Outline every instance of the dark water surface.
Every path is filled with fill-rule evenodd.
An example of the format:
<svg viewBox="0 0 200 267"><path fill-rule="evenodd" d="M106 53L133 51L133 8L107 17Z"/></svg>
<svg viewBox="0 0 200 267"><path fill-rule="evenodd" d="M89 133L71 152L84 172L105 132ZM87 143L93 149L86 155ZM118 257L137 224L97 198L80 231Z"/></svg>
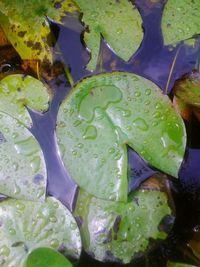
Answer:
<svg viewBox="0 0 200 267"><path fill-rule="evenodd" d="M81 25L78 17L67 16L67 27L55 23L50 21L51 27L57 42L54 47L55 57L55 64L51 70L45 69L46 73L43 77L51 88L54 96L48 112L44 114L39 114L29 110L33 121L33 126L30 130L37 138L42 148L45 157L48 175L48 183L47 194L52 195L57 198L71 210L73 210L78 192L78 187L70 177L63 165L62 161L58 152L55 134L56 118L59 106L70 90L70 84L64 72L62 62L64 62L70 69L72 78L76 84L81 79L90 75L102 72L109 72L114 70L132 72L147 78L151 80L155 83L165 92L172 96L171 90L174 84L175 80L179 79L185 74L190 72L195 66L198 51L199 53L198 41L196 41L196 47L191 47L183 42L171 47L164 46L160 25L162 13L165 1L160 1L160 3L136 0L136 3L143 18L144 38L141 46L128 62L125 62L114 53L102 37L98 64L96 69L92 72L86 69L86 65L90 58L90 54L84 45L83 36L84 27ZM172 180L171 185L176 207L177 217L173 228L167 240L158 245L152 243L152 251L145 257L139 258L132 263L124 266L145 267L162 267L166 266L167 260L172 260L183 261L200 266L200 262L195 256L188 242L192 239L200 239L200 197L198 197L200 189L200 138L198 139L200 127L199 122L194 121L189 125L187 125L188 141L188 147L183 164L179 173L179 181ZM131 190L137 187L142 181L150 176L154 172L133 150L129 150L129 166L133 163L137 162L136 169L140 170L145 164L145 170L141 173L133 177L135 182L129 185ZM122 266L117 264L107 263L101 263L94 260L84 253L83 253L79 262L74 263L75 267L101 267ZM0 68L0 72L19 71L21 62L19 58L15 57L13 61L4 61ZM170 81L168 81L170 70L178 49L179 53ZM45 79L48 75L51 79ZM0 51L1 56L4 51Z"/></svg>

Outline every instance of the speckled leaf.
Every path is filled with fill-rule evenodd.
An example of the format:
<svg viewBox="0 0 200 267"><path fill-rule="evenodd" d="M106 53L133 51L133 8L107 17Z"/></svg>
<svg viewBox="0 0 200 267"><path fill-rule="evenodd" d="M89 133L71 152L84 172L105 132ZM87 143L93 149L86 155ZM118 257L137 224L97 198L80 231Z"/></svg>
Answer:
<svg viewBox="0 0 200 267"><path fill-rule="evenodd" d="M114 49L117 54L125 60L128 60L132 55L138 48L142 40L143 36L142 25L142 21L139 12L131 2L127 0L122 1L108 0L92 0L88 5L88 2L84 0L76 0L76 2L80 7L80 8L83 13L83 20L85 24L89 26L89 32L85 32L85 41L87 45L91 50L92 54L91 55L92 57L88 68L95 69L98 54L100 45L100 35L102 34L111 47Z"/></svg>
<svg viewBox="0 0 200 267"><path fill-rule="evenodd" d="M200 15L199 17L200 9L200 1L198 0L175 0L177 1L172 0L168 0L165 6L162 21L162 27L164 38L165 45L166 44L173 44L178 42L189 38L196 34L200 34Z"/></svg>
<svg viewBox="0 0 200 267"><path fill-rule="evenodd" d="M141 254L146 252L148 248L150 238L157 239L166 239L167 233L159 226L165 218L171 218L171 210L168 205L165 193L157 191L140 190L136 191L130 195L127 203L120 203L98 199L81 190L79 196L76 209L75 214L82 224L80 229L82 237L84 250L99 261L107 261L129 263L137 254ZM171 221L171 228L173 223L173 218Z"/></svg>
<svg viewBox="0 0 200 267"><path fill-rule="evenodd" d="M63 255L56 251L52 249L48 248L38 248L34 250L29 254L25 267L73 267L72 265Z"/></svg>
<svg viewBox="0 0 200 267"><path fill-rule="evenodd" d="M20 55L22 59L38 59L42 61L52 61L52 57L51 50L48 44L48 37L50 33L49 26L47 22L46 17L47 16L56 21L61 22L67 11L68 12L73 12L78 10L78 8L72 0L63 0L65 1L57 0L42 0L44 1L36 0L32 1L24 0L25 1L18 0L12 1L4 0L0 2L0 24L5 32L9 40L16 49Z"/></svg>
<svg viewBox="0 0 200 267"><path fill-rule="evenodd" d="M175 94L177 97L179 99L185 103L195 107L200 107L200 73L196 73L194 72L184 78L184 79L177 81L174 88Z"/></svg>
<svg viewBox="0 0 200 267"><path fill-rule="evenodd" d="M46 192L46 183L47 177L45 164L42 152L40 147L38 143L31 133L18 121L12 117L0 111L0 181L0 193L19 199L24 199L40 201L38 200L44 200Z"/></svg>
<svg viewBox="0 0 200 267"><path fill-rule="evenodd" d="M182 120L173 108L171 103L167 96L162 94L161 90L154 84L148 80L130 73L113 72L109 74L102 74L85 79L75 87L61 105L58 116L57 133L62 157L68 171L78 184L88 192L100 198L113 200L126 201L127 197L127 144L131 147L153 166L176 177L184 155L186 138L184 125Z"/></svg>
<svg viewBox="0 0 200 267"><path fill-rule="evenodd" d="M0 267L3 263L5 267L17 266L18 267L23 267L29 253L33 250L39 247L48 247L62 251L66 255L77 258L79 257L81 249L81 242L79 230L73 217L69 211L58 201L52 198L48 198L46 202L42 203L33 202L16 200L6 200L0 203L0 213L1 215L0 220L1 224L0 231Z"/></svg>
<svg viewBox="0 0 200 267"><path fill-rule="evenodd" d="M50 96L47 89L44 84L40 81L30 76L26 76L19 74L11 75L6 77L0 81L0 111L6 113L14 118L15 118L24 124L29 127L31 126L31 119L28 110L24 107L26 106L37 111L42 112L47 111L48 107Z"/></svg>

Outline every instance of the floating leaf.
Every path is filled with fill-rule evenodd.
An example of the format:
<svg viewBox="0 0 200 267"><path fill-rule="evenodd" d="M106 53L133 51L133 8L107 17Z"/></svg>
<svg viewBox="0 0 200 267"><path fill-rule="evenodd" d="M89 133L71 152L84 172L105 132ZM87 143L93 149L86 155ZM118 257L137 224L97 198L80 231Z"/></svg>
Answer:
<svg viewBox="0 0 200 267"><path fill-rule="evenodd" d="M72 267L72 265L63 255L56 251L52 249L48 248L38 248L34 250L29 254L25 267Z"/></svg>
<svg viewBox="0 0 200 267"><path fill-rule="evenodd" d="M189 38L197 34L200 34L200 19L199 15L200 11L200 1L198 0L190 1L192 0L168 0L165 6L162 21L162 28L164 37L164 41L166 45L169 44L173 44Z"/></svg>
<svg viewBox="0 0 200 267"><path fill-rule="evenodd" d="M42 82L32 77L19 74L10 75L0 81L0 111L6 113L24 124L29 127L31 126L31 119L28 110L24 107L26 106L37 111L42 112L46 111L48 109L50 97L48 93L47 89Z"/></svg>
<svg viewBox="0 0 200 267"><path fill-rule="evenodd" d="M0 182L0 193L19 199L38 200L44 200L46 192L46 183L47 177L45 164L42 152L40 147L38 143L31 133L20 123L16 120L4 113L0 112Z"/></svg>
<svg viewBox="0 0 200 267"><path fill-rule="evenodd" d="M78 8L72 0L56 1L58 0L46 0L42 1L38 0L30 1L27 0L23 1L18 0L14 1L5 0L0 2L0 24L6 34L8 39L16 49L20 55L22 59L38 59L42 61L52 61L52 55L51 50L48 44L48 37L50 33L48 22L46 20L46 16L47 16L56 21L61 22L65 16L66 12L73 12L78 10Z"/></svg>
<svg viewBox="0 0 200 267"><path fill-rule="evenodd" d="M6 200L0 203L0 213L1 215L0 220L1 224L0 231L0 266L11 266L24 267L24 264L28 255L33 250L39 247L49 247L57 250L61 250L65 255L69 255L76 258L79 257L81 249L81 242L79 230L73 217L69 211L58 201L52 198L48 198L46 202L41 204L42 203L16 200Z"/></svg>
<svg viewBox="0 0 200 267"><path fill-rule="evenodd" d="M130 195L127 203L120 203L98 199L88 194L82 190L80 191L75 214L82 224L80 229L82 237L84 249L94 258L101 261L107 261L128 263L138 254L140 255L146 251L148 247L150 238L157 239L166 239L167 234L162 227L158 227L167 219L172 218L170 207L168 205L165 193L156 190L152 191L141 189ZM173 224L173 218L170 227L171 228Z"/></svg>
<svg viewBox="0 0 200 267"><path fill-rule="evenodd" d="M143 36L142 25L142 21L140 15L138 11L133 4L128 1L102 0L103 1L94 0L89 3L84 0L76 0L76 2L80 7L82 13L83 11L83 20L85 24L89 26L89 32L85 32L85 41L87 45L91 50L92 54L92 58L89 64L89 68L95 69L97 59L99 50L101 35L101 33L106 40L119 56L123 58L124 60L128 60L132 55L138 48L142 40Z"/></svg>
<svg viewBox="0 0 200 267"><path fill-rule="evenodd" d="M127 152L126 143L131 147L153 166L176 177L183 158L185 147L186 136L183 122L173 108L167 96L163 95L159 88L154 84L148 80L130 73L113 72L109 74L103 74L91 77L84 80L73 89L61 106L58 115L57 133L60 148L65 148L65 150L61 149L62 157L68 171L78 184L88 192L100 198L114 200L126 201L127 197Z"/></svg>

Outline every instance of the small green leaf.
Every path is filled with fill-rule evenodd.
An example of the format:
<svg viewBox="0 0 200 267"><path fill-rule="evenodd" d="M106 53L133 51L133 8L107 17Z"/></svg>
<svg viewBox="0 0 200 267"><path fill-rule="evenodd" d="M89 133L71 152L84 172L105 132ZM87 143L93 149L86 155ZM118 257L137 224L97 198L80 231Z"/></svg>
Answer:
<svg viewBox="0 0 200 267"><path fill-rule="evenodd" d="M200 1L198 0L175 0L177 1L172 0L168 0L165 6L162 21L162 28L164 39L165 44L167 45L176 43L189 38L197 34L200 34L200 15L199 17L200 9Z"/></svg>
<svg viewBox="0 0 200 267"><path fill-rule="evenodd" d="M38 143L31 133L18 121L14 119L10 116L0 111L0 181L0 193L1 193L14 198L20 199L37 200L35 201L44 200L46 192L46 183L47 177L45 164L42 151Z"/></svg>
<svg viewBox="0 0 200 267"><path fill-rule="evenodd" d="M0 202L0 215L1 213L0 222L0 266L11 266L24 267L28 254L39 247L48 247L57 250L61 250L66 255L70 255L71 257L78 258L81 251L81 240L78 227L71 213L58 201L53 198L48 198L46 202L42 203L16 200L11 199Z"/></svg>
<svg viewBox="0 0 200 267"><path fill-rule="evenodd" d="M9 40L18 52L22 59L38 59L42 61L52 61L52 55L51 50L48 44L48 38L50 31L46 16L58 22L62 22L62 21L66 14L66 12L74 12L78 10L78 8L72 0L56 1L58 0L42 0L44 1L37 0L31 1L25 0L23 1L19 0L13 1L5 0L0 2L0 24Z"/></svg>
<svg viewBox="0 0 200 267"><path fill-rule="evenodd" d="M72 265L63 255L56 251L52 249L48 248L40 248L33 250L29 255L25 267L72 267Z"/></svg>
<svg viewBox="0 0 200 267"><path fill-rule="evenodd" d="M130 195L127 203L120 203L98 199L82 190L80 191L75 212L75 216L81 220L81 227L80 229L82 237L84 250L98 260L101 261L110 261L128 263L138 254L145 253L148 248L150 238L157 239L166 239L167 234L159 226L165 218L171 218L171 210L168 205L168 201L165 193L157 191L150 191L142 189L135 192Z"/></svg>
<svg viewBox="0 0 200 267"><path fill-rule="evenodd" d="M48 91L44 84L40 81L30 76L26 76L19 74L14 75L10 75L6 77L0 81L0 111L6 113L14 118L18 120L28 127L32 126L31 125L31 119L28 111L25 106L40 112L44 112L48 109L50 98Z"/></svg>
<svg viewBox="0 0 200 267"><path fill-rule="evenodd" d="M182 120L173 108L172 104L167 96L163 94L157 86L147 79L128 73L113 72L109 74L102 74L85 79L76 86L61 105L58 116L57 130L57 134L59 141L59 145L64 163L72 177L83 189L99 198L122 201L126 201L127 197L127 144L131 147L153 166L171 175L177 177L185 150L186 139L185 128Z"/></svg>
<svg viewBox="0 0 200 267"><path fill-rule="evenodd" d="M100 42L100 35L102 34L111 47L113 48L118 55L127 61L133 54L138 48L141 42L143 37L142 24L142 20L138 11L134 5L128 0L123 1L107 0L93 0L89 3L84 0L76 0L76 2L80 7L82 13L83 11L83 20L85 24L89 27L89 32L85 32L85 41L92 53L91 56L91 60L88 67L95 70L99 50Z"/></svg>

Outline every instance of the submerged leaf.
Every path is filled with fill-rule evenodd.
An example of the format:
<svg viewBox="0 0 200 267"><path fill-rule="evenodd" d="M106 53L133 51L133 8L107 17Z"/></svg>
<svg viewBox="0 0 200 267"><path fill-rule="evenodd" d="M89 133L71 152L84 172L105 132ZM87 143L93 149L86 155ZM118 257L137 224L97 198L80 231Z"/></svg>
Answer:
<svg viewBox="0 0 200 267"><path fill-rule="evenodd" d="M12 266L23 267L29 253L33 250L39 247L47 247L62 251L65 255L69 255L76 258L79 257L81 249L81 241L78 227L71 213L58 201L53 198L48 198L44 204L34 202L15 200L6 200L0 203L0 213L1 215L0 220L1 224L0 231L0 266Z"/></svg>
<svg viewBox="0 0 200 267"><path fill-rule="evenodd" d="M0 81L0 111L6 113L24 124L29 127L31 126L31 119L28 111L25 106L40 112L44 112L47 111L49 105L50 97L48 93L47 89L42 82L32 77L19 74L10 75Z"/></svg>
<svg viewBox="0 0 200 267"><path fill-rule="evenodd" d="M61 23L63 18L67 12L73 12L78 10L78 8L72 0L56 1L58 0L44 0L42 1L38 0L30 1L26 0L22 1L18 0L12 1L4 0L0 2L0 24L6 34L8 39L19 53L22 59L38 59L42 61L52 61L52 55L50 47L48 44L48 38L50 31L46 17L47 16L54 20Z"/></svg>
<svg viewBox="0 0 200 267"><path fill-rule="evenodd" d="M171 44L173 44L189 38L197 34L200 34L200 15L199 17L200 9L200 1L198 0L175 0L177 1L172 0L168 0L165 6L162 21L162 28L164 37L164 41L166 45Z"/></svg>
<svg viewBox="0 0 200 267"><path fill-rule="evenodd" d="M56 251L52 249L48 248L38 248L34 250L29 254L25 267L72 267L72 265L63 255Z"/></svg>
<svg viewBox="0 0 200 267"><path fill-rule="evenodd" d="M47 177L45 164L42 152L40 147L38 143L31 133L20 123L12 117L0 111L0 181L0 193L1 193L14 198L21 199L36 200L34 201L44 200L46 192L46 183Z"/></svg>
<svg viewBox="0 0 200 267"><path fill-rule="evenodd" d="M168 205L165 193L156 190L152 188L152 191L141 189L135 192L130 195L127 203L120 203L98 199L88 194L82 190L80 192L75 212L75 216L80 219L81 225L80 231L81 231L84 249L97 260L106 261L129 263L134 257L143 253L148 249L150 238L157 239L165 239L167 235L163 228L158 226L166 219L172 218L170 228L173 226L173 220L172 211Z"/></svg>
<svg viewBox="0 0 200 267"><path fill-rule="evenodd" d="M182 120L173 108L171 103L167 96L163 95L159 88L147 79L128 73L112 72L114 73L97 75L84 80L75 87L61 105L58 116L57 133L60 148L66 148L61 150L62 157L67 169L74 180L83 188L88 192L100 198L115 200L126 201L127 197L127 144L131 147L153 166L161 170L174 176L178 176L178 171L184 155L186 138L184 125Z"/></svg>
<svg viewBox="0 0 200 267"><path fill-rule="evenodd" d="M76 2L80 7L81 12L83 12L83 20L86 25L88 25L89 31L85 33L85 41L92 53L92 57L88 67L94 70L96 65L99 49L100 44L101 34L120 57L127 61L138 48L142 40L143 35L142 26L142 21L139 13L137 9L127 0L123 1L105 0L97 1L99 0L92 0L88 5L88 2L84 0L76 0Z"/></svg>

